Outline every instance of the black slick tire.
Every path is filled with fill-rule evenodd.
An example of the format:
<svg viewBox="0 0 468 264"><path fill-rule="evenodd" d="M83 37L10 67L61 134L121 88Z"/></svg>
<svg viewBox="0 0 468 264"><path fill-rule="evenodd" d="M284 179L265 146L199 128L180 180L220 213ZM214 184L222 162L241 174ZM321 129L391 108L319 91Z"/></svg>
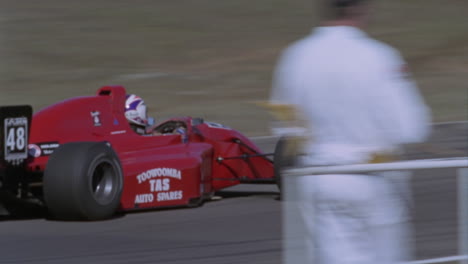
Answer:
<svg viewBox="0 0 468 264"><path fill-rule="evenodd" d="M281 192L282 182L282 176L281 172L284 168L293 166L295 163L295 155L292 153L287 153L288 147L291 143L289 142L287 137L281 137L277 142L275 147L273 160L274 164L274 178L275 182Z"/></svg>
<svg viewBox="0 0 468 264"><path fill-rule="evenodd" d="M90 220L99 220L110 218L115 213L119 206L123 187L123 177L120 162L116 154L110 146L103 142L75 142L62 145L51 155L44 173L44 198L48 211L54 219L63 220L73 220L77 221Z"/></svg>

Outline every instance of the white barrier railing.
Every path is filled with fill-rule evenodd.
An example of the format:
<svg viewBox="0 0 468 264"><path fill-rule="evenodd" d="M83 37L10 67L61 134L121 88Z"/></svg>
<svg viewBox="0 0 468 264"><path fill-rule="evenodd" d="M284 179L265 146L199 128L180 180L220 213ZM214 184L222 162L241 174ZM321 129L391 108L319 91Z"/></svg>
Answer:
<svg viewBox="0 0 468 264"><path fill-rule="evenodd" d="M459 158L418 160L373 164L364 164L333 166L307 167L290 169L284 170L282 197L283 195L283 263L286 264L300 263L301 259L300 255L305 253L297 249L305 245L299 245L297 241L289 238L301 235L302 230L298 230L297 224L301 221L293 210L290 202L295 200L294 180L295 176L344 173L348 174L370 172L428 169L445 168L453 168L457 169L458 203L458 256L450 256L443 258L413 261L407 264L420 264L439 263L451 261L459 261L464 264L468 264L468 157L463 157Z"/></svg>

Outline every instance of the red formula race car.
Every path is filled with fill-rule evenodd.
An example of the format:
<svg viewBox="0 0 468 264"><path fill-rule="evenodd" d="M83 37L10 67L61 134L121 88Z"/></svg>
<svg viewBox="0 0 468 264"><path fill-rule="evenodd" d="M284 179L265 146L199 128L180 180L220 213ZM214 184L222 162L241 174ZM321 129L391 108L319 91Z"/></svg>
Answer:
<svg viewBox="0 0 468 264"><path fill-rule="evenodd" d="M109 218L115 213L154 208L181 206L196 206L211 198L215 191L244 182L274 182L274 166L269 154L262 153L254 143L240 133L223 125L189 117L175 118L163 122L153 128L161 135L139 135L132 130L124 115L125 89L120 86L106 86L98 90L96 96L77 97L52 105L32 115L31 106L9 106L0 108L0 176L2 192L8 192L22 200L34 200L45 208L55 219L74 220L93 220ZM185 128L186 134L171 133L179 127Z"/></svg>

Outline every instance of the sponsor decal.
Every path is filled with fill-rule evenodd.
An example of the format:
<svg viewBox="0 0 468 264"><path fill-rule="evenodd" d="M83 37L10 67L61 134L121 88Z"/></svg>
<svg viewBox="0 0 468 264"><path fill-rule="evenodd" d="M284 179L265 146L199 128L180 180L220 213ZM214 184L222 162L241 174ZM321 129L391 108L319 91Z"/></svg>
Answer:
<svg viewBox="0 0 468 264"><path fill-rule="evenodd" d="M156 201L161 202L159 201L181 200L183 197L183 190L171 190L171 180L181 180L181 171L177 169L171 168L156 168L144 172L136 176L139 185L146 182L149 184L149 189L150 193L144 194L140 194L136 195L135 200L135 204L144 203L150 203Z"/></svg>
<svg viewBox="0 0 468 264"><path fill-rule="evenodd" d="M183 193L180 189L179 191L163 192L158 193L157 196L157 201L164 201L175 200L179 200L183 198Z"/></svg>
<svg viewBox="0 0 468 264"><path fill-rule="evenodd" d="M28 145L28 152L29 156L37 158L37 157L44 156L48 156L52 154L60 145L57 141L53 141L55 142L42 142Z"/></svg>
<svg viewBox="0 0 468 264"><path fill-rule="evenodd" d="M174 178L180 180L181 178L181 171L177 169L171 168L155 168L142 173L138 175L137 176L138 183L140 184L150 179L160 177L169 177Z"/></svg>
<svg viewBox="0 0 468 264"><path fill-rule="evenodd" d="M126 130L121 130L117 131L113 131L112 130L111 135L114 135L123 134L127 132Z"/></svg>
<svg viewBox="0 0 468 264"><path fill-rule="evenodd" d="M90 113L92 118L93 118L94 126L100 126L102 125L100 119L100 112L98 111L93 111Z"/></svg>
<svg viewBox="0 0 468 264"><path fill-rule="evenodd" d="M136 195L134 204L146 203L149 203L154 201L154 195L150 193L151 194L140 194Z"/></svg>
<svg viewBox="0 0 468 264"><path fill-rule="evenodd" d="M54 151L56 149L61 145L57 142L40 142L42 143L37 143L38 146L41 150L41 156L47 156L51 155Z"/></svg>
<svg viewBox="0 0 468 264"><path fill-rule="evenodd" d="M181 200L183 197L183 191L181 190L176 190L178 191L160 192L156 194L156 199L158 202L176 200ZM135 196L135 200L134 203L137 204L150 203L154 202L155 197L153 193L149 193L145 194L139 194Z"/></svg>
<svg viewBox="0 0 468 264"><path fill-rule="evenodd" d="M28 122L26 117L16 117L14 118L6 118L5 121L5 125L8 126L23 126L27 125Z"/></svg>
<svg viewBox="0 0 468 264"><path fill-rule="evenodd" d="M29 155L36 158L41 156L42 152L39 146L38 146L34 144L29 144L28 147L28 151Z"/></svg>
<svg viewBox="0 0 468 264"><path fill-rule="evenodd" d="M153 179L149 181L150 185L150 190L151 192L168 191L170 188L170 180L169 178L166 178L162 179Z"/></svg>

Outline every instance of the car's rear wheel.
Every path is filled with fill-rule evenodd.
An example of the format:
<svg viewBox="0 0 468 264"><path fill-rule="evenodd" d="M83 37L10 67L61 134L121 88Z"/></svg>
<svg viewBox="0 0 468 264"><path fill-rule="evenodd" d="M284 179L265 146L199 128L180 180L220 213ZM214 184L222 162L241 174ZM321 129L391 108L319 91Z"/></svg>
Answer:
<svg viewBox="0 0 468 264"><path fill-rule="evenodd" d="M282 177L281 172L284 168L292 166L295 164L296 157L296 153L290 153L292 148L290 144L294 144L285 137L281 137L277 142L275 147L274 154L274 176L275 182L280 190L282 186Z"/></svg>
<svg viewBox="0 0 468 264"><path fill-rule="evenodd" d="M65 144L56 149L49 159L44 175L44 199L49 212L53 218L64 220L97 220L109 218L115 213L119 205L123 186L123 178L121 166L118 158L116 154L108 144L101 142L75 142Z"/></svg>

